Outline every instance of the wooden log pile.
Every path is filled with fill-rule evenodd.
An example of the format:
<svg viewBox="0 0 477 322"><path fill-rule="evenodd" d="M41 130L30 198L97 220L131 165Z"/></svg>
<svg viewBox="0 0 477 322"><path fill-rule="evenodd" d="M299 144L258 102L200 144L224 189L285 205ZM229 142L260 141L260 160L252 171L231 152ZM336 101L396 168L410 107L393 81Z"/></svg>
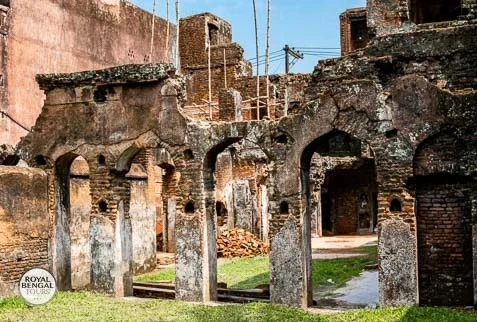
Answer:
<svg viewBox="0 0 477 322"><path fill-rule="evenodd" d="M234 228L234 229L224 231L217 239L217 253L218 257L223 257L227 258L234 257L249 257L268 254L270 249L268 244L265 243L258 238L253 234L242 229L238 229Z"/></svg>

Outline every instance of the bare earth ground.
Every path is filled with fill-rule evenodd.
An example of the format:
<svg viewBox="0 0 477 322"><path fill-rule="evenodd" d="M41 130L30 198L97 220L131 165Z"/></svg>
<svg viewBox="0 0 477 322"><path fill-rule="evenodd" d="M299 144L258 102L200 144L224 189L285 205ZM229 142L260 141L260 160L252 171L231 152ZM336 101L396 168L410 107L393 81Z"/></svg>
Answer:
<svg viewBox="0 0 477 322"><path fill-rule="evenodd" d="M313 259L327 259L346 258L364 256L367 254L357 253L356 250L361 247L377 245L377 235L373 234L374 235L361 235L339 236L312 238L312 255Z"/></svg>

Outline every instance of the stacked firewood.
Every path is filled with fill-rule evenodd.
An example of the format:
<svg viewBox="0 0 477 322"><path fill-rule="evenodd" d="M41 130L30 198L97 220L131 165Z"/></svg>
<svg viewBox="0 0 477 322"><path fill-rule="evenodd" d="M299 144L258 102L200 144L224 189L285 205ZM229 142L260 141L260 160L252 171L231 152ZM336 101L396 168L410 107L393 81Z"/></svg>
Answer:
<svg viewBox="0 0 477 322"><path fill-rule="evenodd" d="M234 229L224 231L217 239L217 253L218 257L223 257L227 258L234 257L248 257L260 255L265 255L269 253L269 245L262 241L253 234L242 229L238 229L234 228Z"/></svg>

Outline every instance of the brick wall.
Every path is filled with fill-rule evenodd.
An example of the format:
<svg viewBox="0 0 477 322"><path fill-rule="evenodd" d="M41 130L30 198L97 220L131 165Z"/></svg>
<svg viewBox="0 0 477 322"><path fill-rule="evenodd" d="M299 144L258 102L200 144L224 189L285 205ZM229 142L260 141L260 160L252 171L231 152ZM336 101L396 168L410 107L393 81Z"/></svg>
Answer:
<svg viewBox="0 0 477 322"><path fill-rule="evenodd" d="M10 295L17 291L17 284L22 274L31 268L40 267L50 269L48 260L49 250L48 237L49 239L47 200L47 176L43 170L0 166L0 187L9 187L0 189L0 296Z"/></svg>
<svg viewBox="0 0 477 322"><path fill-rule="evenodd" d="M340 31L341 53L342 55L346 55L355 50L365 47L369 41L370 37L367 28L367 8L356 8L354 9L349 9L340 15Z"/></svg>
<svg viewBox="0 0 477 322"><path fill-rule="evenodd" d="M471 185L460 182L438 182L434 183L429 179L422 179L418 185L416 194L417 204L417 223L420 305L439 305L452 306L473 305L473 271L472 248Z"/></svg>

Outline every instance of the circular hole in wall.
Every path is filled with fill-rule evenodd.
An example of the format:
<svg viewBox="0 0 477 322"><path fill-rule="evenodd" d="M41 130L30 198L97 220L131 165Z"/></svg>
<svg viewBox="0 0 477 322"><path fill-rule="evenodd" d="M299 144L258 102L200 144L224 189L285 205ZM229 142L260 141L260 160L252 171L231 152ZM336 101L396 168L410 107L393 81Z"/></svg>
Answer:
<svg viewBox="0 0 477 322"><path fill-rule="evenodd" d="M104 155L100 154L97 159L98 160L98 164L101 166L104 166L106 163L106 159Z"/></svg>
<svg viewBox="0 0 477 322"><path fill-rule="evenodd" d="M283 134L282 134L275 137L275 141L281 144L286 144L288 143L288 139L287 135Z"/></svg>
<svg viewBox="0 0 477 322"><path fill-rule="evenodd" d="M393 212L401 212L402 210L402 205L401 201L395 198L395 199L392 200L390 206L390 211Z"/></svg>
<svg viewBox="0 0 477 322"><path fill-rule="evenodd" d="M45 157L43 155L39 155L34 158L34 162L36 166L43 166L47 165L47 161Z"/></svg>
<svg viewBox="0 0 477 322"><path fill-rule="evenodd" d="M99 201L98 205L100 212L106 212L108 207L107 203L103 200Z"/></svg>
<svg viewBox="0 0 477 322"><path fill-rule="evenodd" d="M102 87L99 87L95 89L93 93L93 98L95 102L99 103L106 102L107 100L107 93L106 89Z"/></svg>
<svg viewBox="0 0 477 322"><path fill-rule="evenodd" d="M195 211L195 207L194 202L190 201L185 205L185 206L184 210L186 214L193 214Z"/></svg>
<svg viewBox="0 0 477 322"><path fill-rule="evenodd" d="M192 151L193 150L188 149L184 151L184 159L187 160L192 160L194 159L194 155Z"/></svg>
<svg viewBox="0 0 477 322"><path fill-rule="evenodd" d="M285 201L284 201L280 203L280 214L289 214L289 203Z"/></svg>

